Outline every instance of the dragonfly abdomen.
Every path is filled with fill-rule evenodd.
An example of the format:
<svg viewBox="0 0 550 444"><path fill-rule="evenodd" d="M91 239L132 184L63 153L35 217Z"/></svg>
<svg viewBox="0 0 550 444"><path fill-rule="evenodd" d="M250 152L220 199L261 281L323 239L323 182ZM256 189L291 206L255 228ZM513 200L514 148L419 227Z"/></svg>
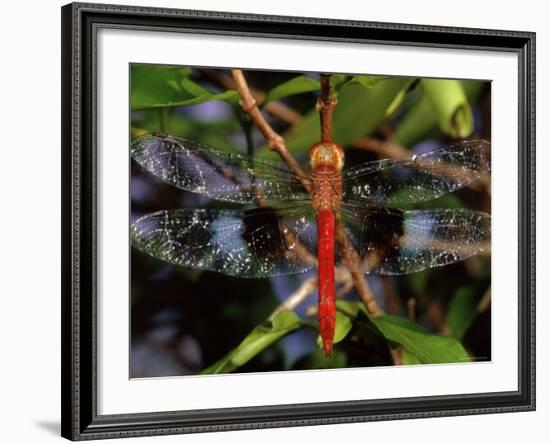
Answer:
<svg viewBox="0 0 550 444"><path fill-rule="evenodd" d="M318 241L318 300L320 333L323 343L324 350L327 357L330 356L331 352L335 328L335 271L334 264L335 258L334 247L334 239L335 217L334 212L328 209L325 209L318 212L317 217Z"/></svg>

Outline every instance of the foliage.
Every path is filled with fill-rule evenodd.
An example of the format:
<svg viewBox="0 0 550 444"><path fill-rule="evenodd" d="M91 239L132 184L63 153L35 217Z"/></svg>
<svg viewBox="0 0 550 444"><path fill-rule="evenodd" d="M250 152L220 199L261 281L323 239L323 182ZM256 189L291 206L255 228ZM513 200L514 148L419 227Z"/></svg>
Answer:
<svg viewBox="0 0 550 444"><path fill-rule="evenodd" d="M384 337L391 346L400 345L411 356L415 358L418 362L426 364L437 363L465 362L469 360L468 356L461 344L455 338L436 335L423 328L418 324L401 317L384 314L378 317L369 316L362 304L358 302L338 301L337 308L351 318L364 323L370 328Z"/></svg>
<svg viewBox="0 0 550 444"><path fill-rule="evenodd" d="M270 345L301 326L302 322L298 316L292 311L282 311L276 315L272 321L266 321L254 328L236 348L232 350L221 359L203 371L202 374L210 374L230 372L243 365Z"/></svg>
<svg viewBox="0 0 550 444"><path fill-rule="evenodd" d="M315 91L318 91L320 87L320 82L305 76L297 76L271 89L264 99L262 106L275 100L281 99L292 95Z"/></svg>
<svg viewBox="0 0 550 444"><path fill-rule="evenodd" d="M213 100L223 100L234 104L238 102L238 92L230 90L216 94L201 86L190 79L191 70L187 68L179 68L171 69L165 66L131 65L131 110L137 110L151 108L157 108L194 105Z"/></svg>

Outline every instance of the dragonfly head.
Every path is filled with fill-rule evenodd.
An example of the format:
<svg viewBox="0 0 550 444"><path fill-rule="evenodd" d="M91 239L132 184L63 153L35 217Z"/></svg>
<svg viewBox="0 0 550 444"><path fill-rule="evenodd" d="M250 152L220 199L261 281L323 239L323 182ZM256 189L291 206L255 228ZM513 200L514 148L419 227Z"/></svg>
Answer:
<svg viewBox="0 0 550 444"><path fill-rule="evenodd" d="M310 163L311 168L314 170L321 166L329 166L334 168L338 171L341 171L344 165L344 152L340 145L333 142L320 142L312 146L309 151Z"/></svg>

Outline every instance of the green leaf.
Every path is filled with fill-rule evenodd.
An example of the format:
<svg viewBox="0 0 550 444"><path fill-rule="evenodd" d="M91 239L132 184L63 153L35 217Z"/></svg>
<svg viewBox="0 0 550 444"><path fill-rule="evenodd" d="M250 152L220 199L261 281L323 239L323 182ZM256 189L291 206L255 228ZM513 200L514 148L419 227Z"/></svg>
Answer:
<svg viewBox="0 0 550 444"><path fill-rule="evenodd" d="M409 109L397 127L394 136L399 143L405 146L411 146L425 138L431 133L437 133L439 126L436 112L429 100L424 93L419 100ZM486 82L478 81L465 80L460 82L469 103L475 103Z"/></svg>
<svg viewBox="0 0 550 444"><path fill-rule="evenodd" d="M464 90L459 80L439 79L421 79L422 86L429 102L435 111L437 120L441 131L455 138L463 138L469 136L472 132L474 128L473 115Z"/></svg>
<svg viewBox="0 0 550 444"><path fill-rule="evenodd" d="M377 76L359 75L355 75L357 76L353 76L352 80L358 83L367 88L371 88L376 86L382 81L390 79L390 77L385 76Z"/></svg>
<svg viewBox="0 0 550 444"><path fill-rule="evenodd" d="M299 328L302 324L301 320L293 311L282 311L276 315L272 321L266 321L255 327L252 331L238 346L212 365L200 373L204 374L211 374L228 373L243 365L266 348L287 334Z"/></svg>
<svg viewBox="0 0 550 444"><path fill-rule="evenodd" d="M410 86L416 79L412 78L407 81L406 87L401 88L387 108L385 112L385 117L388 117L394 113L401 105L404 101ZM388 80L391 77L375 76L367 76L364 75L360 76L354 76L352 80L358 83L367 88L371 88L377 86L381 82Z"/></svg>
<svg viewBox="0 0 550 444"><path fill-rule="evenodd" d="M405 365L416 365L421 364L420 360L414 355L409 352L408 350L403 348L401 351L401 356L402 364Z"/></svg>
<svg viewBox="0 0 550 444"><path fill-rule="evenodd" d="M346 301L337 301L337 308L344 313L357 319L359 314L364 314L370 322L366 325L382 335L389 343L399 344L409 353L417 358L419 362L424 364L443 363L468 362L469 358L461 344L457 339L450 337L435 335L417 324L404 318L385 314L377 317L368 316L362 303Z"/></svg>
<svg viewBox="0 0 550 444"><path fill-rule="evenodd" d="M297 76L273 88L266 96L262 105L262 106L272 101L289 96L308 92L317 91L320 89L320 81L304 76Z"/></svg>
<svg viewBox="0 0 550 444"><path fill-rule="evenodd" d="M333 345L343 340L347 335L353 326L352 321L349 316L337 311L335 316L336 320L335 331L333 341ZM317 344L321 349L323 346L322 339L319 334L317 337Z"/></svg>
<svg viewBox="0 0 550 444"><path fill-rule="evenodd" d="M209 90L196 83L190 79L186 77L180 80L181 89L192 96L197 97L212 94Z"/></svg>
<svg viewBox="0 0 550 444"><path fill-rule="evenodd" d="M356 83L348 83L341 90L339 94L339 104L335 107L333 117L333 139L342 145L346 145L358 138L368 134L375 130L384 119L386 111L393 100L406 83L408 79L394 78L370 88L366 88ZM318 132L315 137L320 137Z"/></svg>
<svg viewBox="0 0 550 444"><path fill-rule="evenodd" d="M337 96L340 90L344 85L353 80L352 76L344 74L333 74L330 78L330 83L332 90L335 94Z"/></svg>
<svg viewBox="0 0 550 444"><path fill-rule="evenodd" d="M357 82L346 82L341 88L338 95L338 104L334 109L332 126L333 130L333 140L342 145L349 144L358 138L374 131L384 119L386 111L398 93L406 84L409 79L399 78L391 78L370 88L366 88ZM299 123L295 125L284 135L288 149L295 155L305 154L313 144L319 141L320 133L319 113L313 108ZM268 149L264 147L262 155L270 156Z"/></svg>
<svg viewBox="0 0 550 444"><path fill-rule="evenodd" d="M188 75L188 71L168 66L145 65L137 64L131 66L131 105L133 110L137 105L143 103L161 102L166 103L173 100L177 100L182 94L180 83L182 79Z"/></svg>
<svg viewBox="0 0 550 444"><path fill-rule="evenodd" d="M131 65L131 110L137 110L178 106L185 106L199 104L211 100L222 100L234 104L238 104L238 92L230 90L220 93L213 93L194 82L189 78L190 70L186 68L150 65Z"/></svg>
<svg viewBox="0 0 550 444"><path fill-rule="evenodd" d="M447 314L447 326L452 336L453 336L461 340L471 325L477 314L477 303L475 291L472 287L462 287L457 290L450 303Z"/></svg>
<svg viewBox="0 0 550 444"><path fill-rule="evenodd" d="M365 75L356 75L352 76L347 74L333 74L331 77L331 86L336 93L341 89L341 87L348 83L357 83L367 88L371 88L379 86L380 82L383 82L392 78L387 76Z"/></svg>
<svg viewBox="0 0 550 444"><path fill-rule="evenodd" d="M389 315L384 315L377 317L371 317L370 320L382 333L386 339L399 344L410 353L414 355L420 362L425 364L432 363L442 363L465 362L469 361L469 357L459 341L454 338L436 335L426 330L416 323L400 317Z"/></svg>
<svg viewBox="0 0 550 444"><path fill-rule="evenodd" d="M403 146L411 146L421 140L429 133L437 129L437 123L435 111L424 94L408 111L398 125L394 134L395 139Z"/></svg>
<svg viewBox="0 0 550 444"><path fill-rule="evenodd" d="M347 316L352 318L356 318L360 311L365 311L360 303L352 301L338 300L336 304L337 311L341 312Z"/></svg>
<svg viewBox="0 0 550 444"><path fill-rule="evenodd" d="M237 91L227 91L217 94L207 94L182 100L177 100L165 102L156 101L147 103L143 102L137 102L132 109L134 110L165 107L186 106L201 104L208 101L215 100L225 101L231 103L236 103L239 97Z"/></svg>

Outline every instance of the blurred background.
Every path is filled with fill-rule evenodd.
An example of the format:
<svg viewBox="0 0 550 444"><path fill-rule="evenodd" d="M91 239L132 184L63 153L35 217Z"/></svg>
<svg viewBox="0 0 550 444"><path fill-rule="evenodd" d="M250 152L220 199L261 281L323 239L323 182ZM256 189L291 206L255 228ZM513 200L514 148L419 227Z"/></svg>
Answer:
<svg viewBox="0 0 550 444"><path fill-rule="evenodd" d="M239 366L218 366L254 329L263 324L274 309L315 272L267 279L240 279L217 273L187 269L166 263L131 248L131 313L130 376L134 378L182 375L231 371L250 372L409 364L419 364L418 360L404 352L396 358L394 343L360 323L354 323L343 340L335 344L332 359L326 359L317 342L317 333L314 328L298 328L253 355L250 360ZM420 153L466 138L491 140L491 82L336 74L331 79L338 101L333 120L333 139L346 149L346 166L383 158L400 158ZM131 115L132 137L148 132L161 132L194 140L219 149L276 158L266 147L263 137L241 110L230 70L148 65L131 65ZM401 276L366 276L382 310L418 324L436 337L452 338L463 347L470 360L491 360L490 255L485 253L456 264ZM319 92L319 73L245 71L245 76L268 121L285 139L289 151L304 165L311 145L319 140L319 120L315 105ZM230 206L170 186L131 161L131 222L148 213L164 209ZM422 205L421 208L469 208L490 213L490 179L489 174L469 187ZM301 320L316 322L316 291L295 311ZM351 301L359 301L352 288L343 298Z"/></svg>

